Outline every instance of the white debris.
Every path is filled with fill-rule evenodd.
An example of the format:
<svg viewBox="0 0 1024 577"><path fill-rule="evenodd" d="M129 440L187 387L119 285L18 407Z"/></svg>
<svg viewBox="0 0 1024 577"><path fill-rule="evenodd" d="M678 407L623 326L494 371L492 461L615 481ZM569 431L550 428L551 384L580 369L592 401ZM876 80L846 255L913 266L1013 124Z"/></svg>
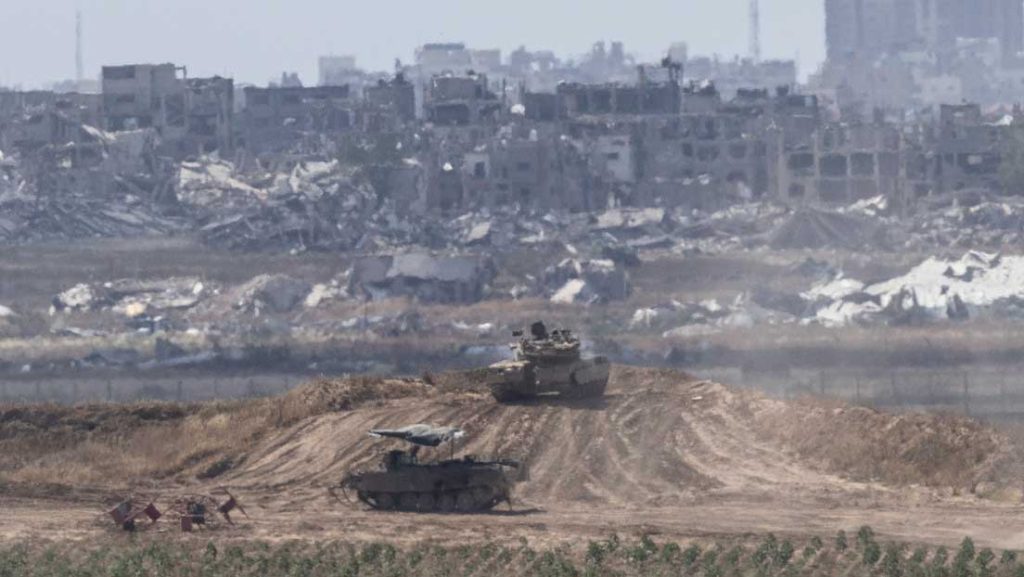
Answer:
<svg viewBox="0 0 1024 577"><path fill-rule="evenodd" d="M957 261L949 261L936 258L930 258L910 271L906 275L867 287L865 293L879 297L883 307L887 306L894 295L904 290L913 292L920 307L935 310L940 309L944 311L950 298L957 294L966 305L979 307L988 306L999 300L1014 297L1024 297L1024 256L1001 256L972 251Z"/></svg>
<svg viewBox="0 0 1024 577"><path fill-rule="evenodd" d="M90 307L95 297L92 289L88 284L80 283L66 290L58 295L55 300L55 305L58 310L68 309L73 310L89 310Z"/></svg>
<svg viewBox="0 0 1024 577"><path fill-rule="evenodd" d="M868 322L879 319L886 320L912 314L919 319L934 319L965 318L979 314L1002 302L1024 300L1024 256L1004 256L972 251L956 261L933 257L926 260L903 275L889 280L865 286L857 280L839 277L813 287L802 295L806 300L820 304L813 317L804 322L816 322L828 326L841 326L854 322Z"/></svg>
<svg viewBox="0 0 1024 577"><path fill-rule="evenodd" d="M565 304L575 303L581 296L586 286L586 282L581 279L570 279L559 289L555 293L550 300L552 303Z"/></svg>
<svg viewBox="0 0 1024 577"><path fill-rule="evenodd" d="M864 283L855 279L845 278L841 274L833 280L816 285L807 291L800 294L804 299L810 301L816 301L820 299L835 300L843 299L848 296L862 291L865 287Z"/></svg>
<svg viewBox="0 0 1024 577"><path fill-rule="evenodd" d="M639 327L650 328L659 315L658 311L653 308L642 308L636 310L633 315L629 325L629 329L641 328Z"/></svg>
<svg viewBox="0 0 1024 577"><path fill-rule="evenodd" d="M333 300L340 300L348 298L349 294L346 288L340 285L336 280L328 284L323 283L314 285L304 300L304 307L309 308L315 308L326 302Z"/></svg>

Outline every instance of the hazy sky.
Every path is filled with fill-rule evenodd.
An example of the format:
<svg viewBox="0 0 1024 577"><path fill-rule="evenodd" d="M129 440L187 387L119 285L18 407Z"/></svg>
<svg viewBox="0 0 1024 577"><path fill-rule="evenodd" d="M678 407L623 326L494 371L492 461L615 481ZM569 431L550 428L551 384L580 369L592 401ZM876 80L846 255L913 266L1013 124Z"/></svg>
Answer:
<svg viewBox="0 0 1024 577"><path fill-rule="evenodd" d="M508 0L500 2L473 0L0 0L0 84L29 88L74 76L74 15L77 8L83 12L86 77L97 77L103 64L170 62L187 66L190 76L228 75L240 82L264 83L284 70L297 71L306 84L315 83L318 54L356 54L361 67L390 70L395 57L411 63L414 48L424 42L461 41L475 48L499 47L506 52L522 44L531 49L553 49L560 57L583 54L595 40L622 40L628 51L650 60L660 56L673 41L687 41L692 54L716 53L727 56L748 51L747 0ZM798 58L803 75L813 70L824 57L823 0L761 0L763 57Z"/></svg>

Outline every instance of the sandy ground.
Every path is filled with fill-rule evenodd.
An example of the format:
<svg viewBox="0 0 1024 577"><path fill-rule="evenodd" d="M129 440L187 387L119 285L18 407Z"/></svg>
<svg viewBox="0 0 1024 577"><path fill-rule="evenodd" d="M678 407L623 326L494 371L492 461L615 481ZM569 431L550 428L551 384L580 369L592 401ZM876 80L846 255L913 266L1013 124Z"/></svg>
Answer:
<svg viewBox="0 0 1024 577"><path fill-rule="evenodd" d="M234 526L183 536L172 521L165 519L145 531L166 534L168 538L385 540L395 542L528 539L534 543L604 538L614 532L623 536L649 533L672 539L771 532L782 535L831 537L840 529L850 532L869 524L881 537L916 543L955 545L968 534L981 546L1024 549L1024 510L1017 491L982 497L937 482L932 486L872 477L871 470L816 456L849 450L856 459L877 449L880 477L921 473L923 480L945 479L944 467L963 468L964 478L990 473L1009 450L995 433L957 421L917 420L856 409L773 400L706 381L694 381L658 371L628 371L615 377L605 399L582 402L547 401L503 406L480 394L448 394L374 402L353 410L309 418L265 439L249 450L245 462L213 483L158 487L158 504L186 492L201 492L228 485L241 498L249 514ZM489 514L445 515L370 511L361 504L333 500L326 490L350 471L372 467L393 442L371 440L364 432L373 427L416 423L459 424L469 433L458 453L519 458L528 463L529 477L517 486L511 510L503 505ZM0 493L0 540L84 540L125 538L102 513L112 494L98 487L77 492L9 490ZM935 461L897 468L918 453L922 438ZM945 426L956 436L947 446L937 443Z"/></svg>

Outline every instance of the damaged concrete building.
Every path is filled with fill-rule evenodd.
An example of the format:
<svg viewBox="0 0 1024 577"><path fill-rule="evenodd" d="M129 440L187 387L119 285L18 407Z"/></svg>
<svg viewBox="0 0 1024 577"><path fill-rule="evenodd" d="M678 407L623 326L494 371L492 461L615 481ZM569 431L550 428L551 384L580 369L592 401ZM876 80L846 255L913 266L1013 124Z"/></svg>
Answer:
<svg viewBox="0 0 1024 577"><path fill-rule="evenodd" d="M230 151L233 145L234 111L233 80L217 77L205 79L187 77L186 69L169 63L156 65L144 64L102 67L103 127L112 132L152 128L156 131L167 151L177 156L206 153L215 150Z"/></svg>
<svg viewBox="0 0 1024 577"><path fill-rule="evenodd" d="M445 74L432 77L424 92L424 107L426 120L435 124L445 126L467 126L496 121L502 109L502 103L497 94L491 91L487 76L481 74L449 75Z"/></svg>
<svg viewBox="0 0 1024 577"><path fill-rule="evenodd" d="M244 92L244 104L241 116L240 131L244 146L250 151L256 153L287 149L308 134L335 134L349 130L353 126L355 102L347 85L343 86L297 87L245 87Z"/></svg>

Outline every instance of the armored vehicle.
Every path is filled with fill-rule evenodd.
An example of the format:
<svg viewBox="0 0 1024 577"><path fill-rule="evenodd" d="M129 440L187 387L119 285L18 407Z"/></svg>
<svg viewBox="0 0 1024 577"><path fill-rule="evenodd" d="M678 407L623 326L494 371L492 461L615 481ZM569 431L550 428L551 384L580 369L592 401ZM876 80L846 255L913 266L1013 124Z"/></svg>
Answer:
<svg viewBox="0 0 1024 577"><path fill-rule="evenodd" d="M536 322L531 327L530 336L525 336L519 331L512 334L520 339L511 345L514 352L514 359L493 364L489 368L489 385L493 396L500 402L504 402L533 397L548 393L557 393L568 398L582 398L599 397L603 395L609 378L610 364L605 357L582 358L580 351L580 340L570 331L565 329L548 332L543 322Z"/></svg>
<svg viewBox="0 0 1024 577"><path fill-rule="evenodd" d="M521 468L518 462L510 460L478 460L469 455L456 460L452 444L452 458L432 463L419 463L418 454L421 446L436 447L444 443L451 444L464 434L460 429L448 427L442 428L425 425L415 425L399 429L377 429L370 432L371 436L400 438L414 445L409 451L393 450L386 454L380 470L354 473L346 477L339 487L347 496L349 490L354 491L359 500L375 509L426 512L472 512L488 510L504 501L511 505L511 491L516 478L513 470Z"/></svg>

